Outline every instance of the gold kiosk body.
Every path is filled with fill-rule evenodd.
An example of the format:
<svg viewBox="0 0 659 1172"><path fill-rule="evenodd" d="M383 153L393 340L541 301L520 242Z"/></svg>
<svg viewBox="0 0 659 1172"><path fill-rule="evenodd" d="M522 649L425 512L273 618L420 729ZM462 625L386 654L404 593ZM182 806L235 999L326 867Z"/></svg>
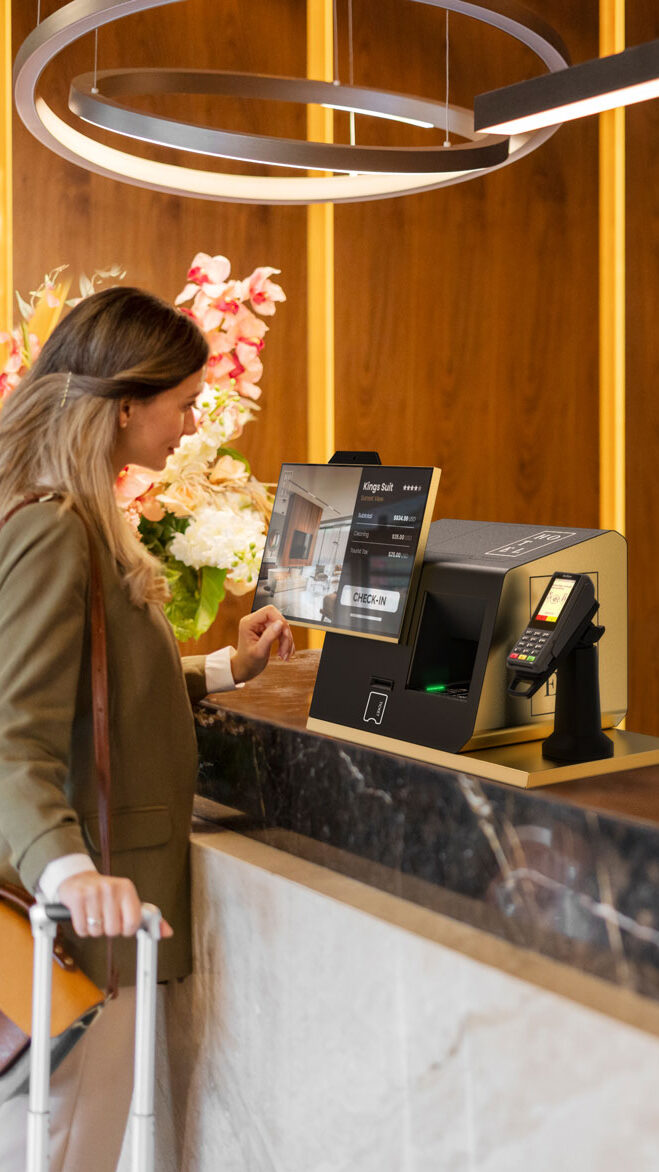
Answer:
<svg viewBox="0 0 659 1172"><path fill-rule="evenodd" d="M327 632L307 727L311 730L524 787L534 786L659 762L659 739L616 730L627 710L627 552L625 539L615 531L442 520L431 525L416 597L410 600L403 639L397 644ZM602 726L614 742L614 754L606 760L559 766L542 758L542 742L554 729L555 675L531 700L509 694L506 656L531 617L554 572L589 574L599 605L597 621L607 629L598 647Z"/></svg>

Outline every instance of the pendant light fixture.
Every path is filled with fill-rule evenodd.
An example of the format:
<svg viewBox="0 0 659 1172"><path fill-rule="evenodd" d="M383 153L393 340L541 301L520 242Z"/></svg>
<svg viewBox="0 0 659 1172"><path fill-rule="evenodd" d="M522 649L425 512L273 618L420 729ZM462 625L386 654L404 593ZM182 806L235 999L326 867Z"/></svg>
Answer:
<svg viewBox="0 0 659 1172"><path fill-rule="evenodd" d="M524 133L659 96L659 39L605 57L596 59L477 96L474 105L474 130L503 135Z"/></svg>
<svg viewBox="0 0 659 1172"><path fill-rule="evenodd" d="M357 86L352 84L212 71L176 69L118 69L98 71L74 78L70 91L69 108L83 121L133 140L153 143L202 155L297 169L332 172L327 176L247 176L164 163L105 145L59 117L36 88L46 65L68 44L122 17L186 0L71 0L37 26L21 46L14 65L15 106L28 129L49 148L65 158L98 174L159 191L208 199L271 204L360 201L424 191L482 175L524 156L554 133L552 128L519 135L512 142L505 136L476 133L471 110L408 95ZM326 104L351 113L351 143L318 143L237 133L148 114L131 108L124 99L145 94L218 94L265 100ZM514 0L501 0L495 11L487 0L413 0L465 14L500 29L529 46L550 70L561 70L568 62L567 53L556 32ZM365 147L354 144L354 115L356 111L399 120L411 120L444 130L444 144L431 147ZM450 144L449 131L465 141Z"/></svg>

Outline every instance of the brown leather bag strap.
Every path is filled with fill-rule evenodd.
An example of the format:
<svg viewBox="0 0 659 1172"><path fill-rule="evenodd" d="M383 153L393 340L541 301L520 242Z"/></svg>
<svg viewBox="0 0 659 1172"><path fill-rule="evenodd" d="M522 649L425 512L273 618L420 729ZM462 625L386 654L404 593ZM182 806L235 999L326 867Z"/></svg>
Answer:
<svg viewBox="0 0 659 1172"><path fill-rule="evenodd" d="M91 644L91 677L95 759L98 794L98 807L102 870L106 874L111 874L111 831L110 814L111 784L107 647L104 600L101 573L94 541L90 528L86 526L89 546L90 564Z"/></svg>
<svg viewBox="0 0 659 1172"><path fill-rule="evenodd" d="M111 785L106 624L102 581L95 541L87 521L78 513L85 527L88 541L90 569L91 684L98 811L101 852L101 869L106 875L111 875L111 821L110 817ZM0 529L23 507L51 497L31 494L18 503L0 521ZM112 946L108 938L108 997L115 997L117 992L117 975L112 962Z"/></svg>
<svg viewBox="0 0 659 1172"><path fill-rule="evenodd" d="M42 498L35 494L26 497L13 507L4 517L0 519L0 529L21 509L30 504L35 503L42 499Z"/></svg>
<svg viewBox="0 0 659 1172"><path fill-rule="evenodd" d="M101 854L101 869L104 874L111 875L111 782L107 640L104 597L101 573L96 544L90 527L85 518L81 517L87 533L90 567L91 684L98 813ZM111 999L118 995L118 974L113 962L112 939L107 937L107 996Z"/></svg>
<svg viewBox="0 0 659 1172"><path fill-rule="evenodd" d="M28 916L31 907L35 902L34 898L25 888L3 881L0 887L0 901L7 903Z"/></svg>

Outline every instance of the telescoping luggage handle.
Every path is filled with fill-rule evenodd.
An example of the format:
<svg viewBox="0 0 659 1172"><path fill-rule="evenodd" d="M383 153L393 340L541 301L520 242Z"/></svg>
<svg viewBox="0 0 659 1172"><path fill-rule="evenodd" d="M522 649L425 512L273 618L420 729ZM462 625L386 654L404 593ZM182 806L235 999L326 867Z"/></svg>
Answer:
<svg viewBox="0 0 659 1172"><path fill-rule="evenodd" d="M32 1009L32 1029L26 1172L47 1172L49 1165L49 1115L50 1037L52 974L52 950L57 924L70 919L70 911L62 905L37 903L29 910L34 940L34 963ZM134 1076L131 1123L132 1172L152 1172L154 1165L154 1088L157 950L160 937L161 912L152 904L142 904L142 922L137 934L136 1010Z"/></svg>

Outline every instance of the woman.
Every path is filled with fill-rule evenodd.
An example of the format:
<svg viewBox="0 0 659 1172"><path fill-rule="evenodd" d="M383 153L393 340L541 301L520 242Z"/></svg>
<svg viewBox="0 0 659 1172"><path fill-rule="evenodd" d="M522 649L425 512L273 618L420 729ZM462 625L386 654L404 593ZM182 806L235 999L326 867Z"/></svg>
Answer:
<svg viewBox="0 0 659 1172"><path fill-rule="evenodd" d="M209 347L192 320L153 296L132 288L115 288L92 295L77 305L52 333L35 364L0 412L0 520L24 497L37 492L42 499L17 511L0 531L0 876L64 903L71 910L74 954L95 981L105 983L106 935L114 937L113 956L124 989L53 1076L51 1104L51 1172L113 1172L119 1154L131 1090L131 1025L134 1009L134 940L142 900L158 904L164 915L158 979L182 977L190 971L188 835L196 775L196 741L190 700L246 681L262 671L277 640L281 659L289 659L294 649L290 629L274 606L265 607L240 621L237 647L182 661L161 605L168 595L159 563L139 543L115 505L113 483L128 462L160 470L183 436L195 432L193 405L201 387ZM107 626L112 780L112 876L101 875L91 708L89 617L89 552L86 525L91 528L101 570ZM25 1096L0 1108L0 1168L5 1172L24 1169Z"/></svg>

